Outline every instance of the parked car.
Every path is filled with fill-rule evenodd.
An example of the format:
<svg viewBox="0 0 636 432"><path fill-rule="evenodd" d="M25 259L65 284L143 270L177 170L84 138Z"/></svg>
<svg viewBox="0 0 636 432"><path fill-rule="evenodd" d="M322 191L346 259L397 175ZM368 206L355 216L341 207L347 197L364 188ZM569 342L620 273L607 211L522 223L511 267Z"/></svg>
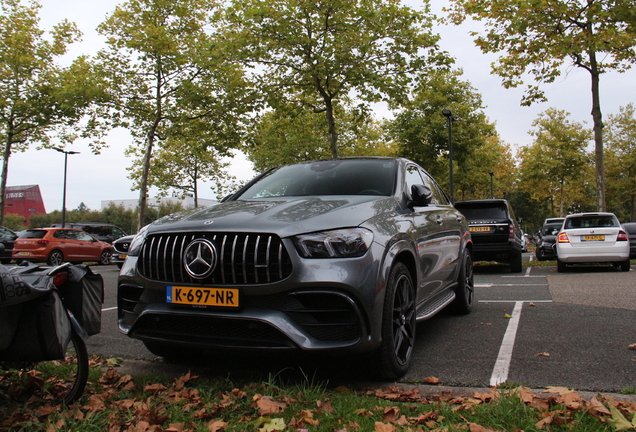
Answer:
<svg viewBox="0 0 636 432"><path fill-rule="evenodd" d="M11 262L12 258L12 252L14 245L14 243L18 236L15 232L8 228L0 226L0 262L3 264L7 264Z"/></svg>
<svg viewBox="0 0 636 432"><path fill-rule="evenodd" d="M113 242L112 245L113 250L112 252L111 263L116 264L118 268L122 268L124 262L127 256L130 245L132 240L134 239L135 235L126 235L128 236L121 237Z"/></svg>
<svg viewBox="0 0 636 432"><path fill-rule="evenodd" d="M472 242L465 218L453 207L437 183L420 166L403 158L346 158L281 166L262 174L216 206L193 212L168 216L145 227L134 239L118 279L118 306L119 328L127 335L141 340L156 355L170 357L189 351L249 349L264 351L295 350L315 354L366 354L364 365L371 365L378 375L393 379L406 373L413 354L417 321L427 319L449 305L458 313L470 313L473 302Z"/></svg>
<svg viewBox="0 0 636 432"><path fill-rule="evenodd" d="M535 251L536 259L539 261L552 260L556 259L555 246L557 235L563 223L552 224L544 225L537 234L537 243Z"/></svg>
<svg viewBox="0 0 636 432"><path fill-rule="evenodd" d="M511 272L522 272L522 230L508 201L504 199L485 199L483 200L472 200L455 202L455 207L467 218L474 245L474 261L493 261L510 264Z"/></svg>
<svg viewBox="0 0 636 432"><path fill-rule="evenodd" d="M39 228L37 229L29 229L15 241L12 256L16 261L46 262L53 266L66 262L79 263L93 261L103 265L110 264L111 248L110 244L100 241L83 231L75 229L59 228Z"/></svg>
<svg viewBox="0 0 636 432"><path fill-rule="evenodd" d="M630 271L630 245L627 233L622 228L616 216L612 213L581 213L567 216L557 237L556 249L557 257L557 271L562 272L566 271L566 266L575 263L610 263L624 271Z"/></svg>
<svg viewBox="0 0 636 432"><path fill-rule="evenodd" d="M64 228L75 228L86 232L97 239L104 242L112 244L115 240L127 235L122 229L112 224L89 222L73 222L69 223L65 223ZM62 223L51 224L52 227L61 227Z"/></svg>
<svg viewBox="0 0 636 432"><path fill-rule="evenodd" d="M630 259L636 259L636 222L629 222L621 224L623 228L627 233L630 244Z"/></svg>

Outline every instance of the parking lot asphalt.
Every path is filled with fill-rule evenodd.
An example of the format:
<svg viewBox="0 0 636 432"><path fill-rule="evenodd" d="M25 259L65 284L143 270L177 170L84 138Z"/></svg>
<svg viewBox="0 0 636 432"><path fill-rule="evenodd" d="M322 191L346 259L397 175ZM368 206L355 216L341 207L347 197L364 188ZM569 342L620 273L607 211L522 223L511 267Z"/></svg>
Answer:
<svg viewBox="0 0 636 432"><path fill-rule="evenodd" d="M463 389L484 388L504 382L535 388L561 386L583 391L610 393L636 389L636 351L629 348L636 340L636 276L633 269L628 273L609 267L575 268L566 273L557 273L555 267L524 267L524 273L513 274L504 266L485 266L477 264L475 268L476 303L472 314L457 316L443 312L429 320L419 323L413 366L398 383L405 386L424 383L432 376L440 381L440 386L424 386L426 391L441 392L443 388L454 389L456 394ZM312 363L289 358L250 355L238 362L234 358L228 359L221 353L210 355L191 364L167 363L148 352L142 344L119 333L116 323L116 266L95 268L104 276L106 291L101 334L91 337L88 342L89 352L109 357L124 358L123 370L132 373L152 372L181 374L192 368L217 374L258 369L255 373L275 373L286 368L315 368L319 375L335 383L356 380L356 363L335 358Z"/></svg>

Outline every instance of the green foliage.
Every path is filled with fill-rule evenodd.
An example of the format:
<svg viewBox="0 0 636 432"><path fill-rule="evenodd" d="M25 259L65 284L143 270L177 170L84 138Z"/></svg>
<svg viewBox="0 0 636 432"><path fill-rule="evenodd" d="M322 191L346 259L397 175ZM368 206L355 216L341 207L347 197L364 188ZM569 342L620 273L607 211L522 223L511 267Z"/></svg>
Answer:
<svg viewBox="0 0 636 432"><path fill-rule="evenodd" d="M594 177L591 159L585 150L591 138L591 131L579 123L568 120L569 113L551 108L540 114L531 124L536 128L529 133L535 137L533 144L520 150L520 178L519 189L528 194L537 203L549 202L552 206L545 217L556 215L561 217L571 212L578 212L593 209L595 195L593 191Z"/></svg>
<svg viewBox="0 0 636 432"><path fill-rule="evenodd" d="M6 213L4 219L4 226L14 231L20 231L25 229L25 217L16 214Z"/></svg>
<svg viewBox="0 0 636 432"><path fill-rule="evenodd" d="M506 178L510 178L515 163L510 163L509 150L498 139L494 125L488 122L484 113L481 97L469 83L461 80L461 71L431 73L421 76L408 107L399 112L389 124L390 133L397 145L398 153L419 163L445 187L449 186L449 140L448 121L441 111L447 107L451 110L453 118L452 133L454 180L456 187L456 196L461 199L484 198L490 195L490 171L496 172L497 181L500 191L506 191Z"/></svg>
<svg viewBox="0 0 636 432"><path fill-rule="evenodd" d="M304 161L331 158L331 153L329 139L327 121L324 115L305 110L301 107L289 105L283 107L281 103L277 109L266 112L254 124L250 138L250 143L244 148L258 173L276 166ZM340 156L390 156L393 151L386 141L381 126L364 107L341 106L338 102L335 106L336 116L340 119L339 146Z"/></svg>
<svg viewBox="0 0 636 432"><path fill-rule="evenodd" d="M55 26L48 36L39 27L38 13L41 6L38 2L30 1L25 5L19 0L5 0L0 3L0 97L0 139L2 143L3 168L0 183L0 225L3 221L6 185L9 160L12 153L25 151L31 144L50 145L51 136L56 136L63 142L72 141L81 127L79 121L89 108L96 93L92 87L93 81L89 78L90 68L85 58L79 58L71 66L64 68L57 65L54 61L66 53L68 46L79 39L80 33L74 24L64 20Z"/></svg>
<svg viewBox="0 0 636 432"><path fill-rule="evenodd" d="M615 115L609 115L604 132L606 137L607 147L606 155L607 189L608 209L616 213L621 222L636 221L636 108L633 104L629 104L625 107L621 107L619 113Z"/></svg>
<svg viewBox="0 0 636 432"><path fill-rule="evenodd" d="M107 47L98 54L101 69L108 80L113 101L107 106L111 120L116 125L127 127L133 136L135 143L128 153L142 160L130 175L140 192L138 229L146 222L146 198L151 179L150 170L156 144L180 142L185 143L194 135L184 132L192 123L203 124L195 129L202 135L197 142L213 147L222 152L236 146L242 123L240 118L252 108L252 97L241 70L234 64L227 61L215 43L211 17L217 5L214 0L129 0L117 7L97 29L107 40Z"/></svg>
<svg viewBox="0 0 636 432"><path fill-rule="evenodd" d="M432 19L427 10L419 12L403 5L397 0L372 0L361 2L354 0L235 0L227 10L225 32L229 52L235 53L237 59L252 68L254 79L271 107L276 108L290 104L303 107L310 112L324 113L326 124L324 132L329 141L329 150L333 158L339 155L338 133L345 128L337 117L336 104L353 94L367 102L385 100L402 101L416 73L452 62L437 46L438 36L431 34Z"/></svg>
<svg viewBox="0 0 636 432"><path fill-rule="evenodd" d="M529 2L518 0L452 0L453 6L447 9L449 13L448 21L459 24L469 16L484 23L487 30L483 35L473 31L476 45L485 52L501 53L497 63L493 65L493 72L502 77L504 87L509 88L522 85L525 73L534 75L537 85L528 85L522 104L526 105L536 101L547 101L540 84L554 82L566 69L561 66L568 60L574 65L592 72L595 68L599 74L611 70L623 71L631 67L635 60L634 51L636 44L636 26L634 18L633 4L632 0L590 0L586 2L559 0L547 0L539 2Z"/></svg>
<svg viewBox="0 0 636 432"><path fill-rule="evenodd" d="M507 88L520 86L528 75L533 75L536 84L528 85L521 105L546 100L541 84L552 83L566 70L563 66L566 61L589 72L591 77L591 112L594 124L596 197L598 211L606 211L603 128L600 100L600 76L611 69L621 72L630 68L636 61L636 23L633 0L589 0L584 2L564 0L527 1L519 0L454 0L448 20L459 24L469 16L477 20L484 21L487 31L483 35L473 32L476 44L484 52L502 53L497 62L493 64L492 71L503 78L503 85Z"/></svg>

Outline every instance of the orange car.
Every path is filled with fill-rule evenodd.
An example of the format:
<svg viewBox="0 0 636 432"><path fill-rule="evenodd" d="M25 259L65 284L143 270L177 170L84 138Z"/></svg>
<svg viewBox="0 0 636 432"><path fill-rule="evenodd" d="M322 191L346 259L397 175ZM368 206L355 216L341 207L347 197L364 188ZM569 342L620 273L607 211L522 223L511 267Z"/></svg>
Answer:
<svg viewBox="0 0 636 432"><path fill-rule="evenodd" d="M50 265L54 266L66 261L76 263L95 261L102 265L110 264L112 250L110 244L98 240L86 232L77 229L57 228L39 228L26 230L15 242L12 256L18 263L23 260L37 262L46 262Z"/></svg>

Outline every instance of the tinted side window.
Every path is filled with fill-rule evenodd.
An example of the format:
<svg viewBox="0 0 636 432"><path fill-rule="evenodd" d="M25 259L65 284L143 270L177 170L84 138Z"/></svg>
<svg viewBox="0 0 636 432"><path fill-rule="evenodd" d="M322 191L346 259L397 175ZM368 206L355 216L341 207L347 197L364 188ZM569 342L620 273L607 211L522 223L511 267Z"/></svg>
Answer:
<svg viewBox="0 0 636 432"><path fill-rule="evenodd" d="M433 197L431 202L437 204L450 204L446 196L442 191L437 183L425 172L421 172L421 175L424 181L424 185L428 187L433 193Z"/></svg>
<svg viewBox="0 0 636 432"><path fill-rule="evenodd" d="M21 238L26 239L30 238L33 239L40 239L44 237L46 235L47 231L41 230L28 230L30 231L26 231L22 236L21 234Z"/></svg>
<svg viewBox="0 0 636 432"><path fill-rule="evenodd" d="M424 183L420 174L419 169L415 166L411 165L407 166L405 174L406 175L405 180L407 190L407 194L411 200L413 198L411 194L412 186L417 185L423 185Z"/></svg>

